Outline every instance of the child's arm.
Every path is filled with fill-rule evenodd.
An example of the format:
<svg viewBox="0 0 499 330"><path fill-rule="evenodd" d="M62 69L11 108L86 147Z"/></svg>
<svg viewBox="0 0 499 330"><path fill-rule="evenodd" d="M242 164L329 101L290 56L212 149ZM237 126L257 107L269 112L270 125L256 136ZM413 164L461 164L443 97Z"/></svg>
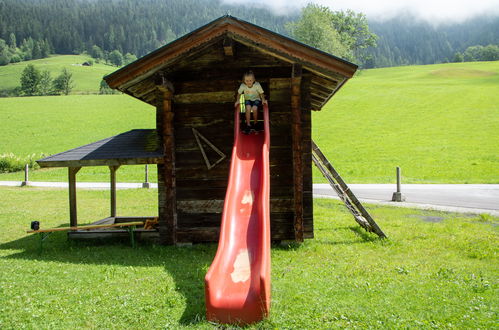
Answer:
<svg viewBox="0 0 499 330"><path fill-rule="evenodd" d="M262 104L267 104L267 101L265 97L265 94L261 93L259 95L262 101Z"/></svg>
<svg viewBox="0 0 499 330"><path fill-rule="evenodd" d="M240 103L240 99L241 95L242 94L238 93L235 104L233 105L236 106Z"/></svg>

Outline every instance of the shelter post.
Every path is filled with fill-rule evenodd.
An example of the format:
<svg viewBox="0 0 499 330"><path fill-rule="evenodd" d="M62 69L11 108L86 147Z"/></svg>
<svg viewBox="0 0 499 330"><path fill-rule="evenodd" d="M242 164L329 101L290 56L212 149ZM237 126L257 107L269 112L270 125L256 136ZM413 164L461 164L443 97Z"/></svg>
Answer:
<svg viewBox="0 0 499 330"><path fill-rule="evenodd" d="M116 217L116 172L119 167L120 166L109 166L110 172L110 199L111 203L110 208L111 208L111 212L110 216L112 217Z"/></svg>
<svg viewBox="0 0 499 330"><path fill-rule="evenodd" d="M70 226L77 226L77 209L76 188L76 176L77 172L82 168L80 167L68 167L68 172L69 194L70 217Z"/></svg>

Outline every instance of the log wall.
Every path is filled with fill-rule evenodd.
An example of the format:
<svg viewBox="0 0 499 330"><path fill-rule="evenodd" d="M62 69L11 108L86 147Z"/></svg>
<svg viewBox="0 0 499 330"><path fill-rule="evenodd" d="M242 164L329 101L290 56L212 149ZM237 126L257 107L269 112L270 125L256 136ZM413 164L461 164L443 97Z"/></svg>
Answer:
<svg viewBox="0 0 499 330"><path fill-rule="evenodd" d="M177 242L217 241L223 206L228 180L230 161L233 144L233 115L236 92L240 84L243 73L249 68L254 71L257 79L262 85L269 101L271 140L270 158L271 230L272 240L295 240L294 223L293 164L291 117L291 82L292 66L236 43L233 47L233 54L225 53L222 43L217 47L207 49L198 57L179 64L174 71L163 73L174 86L173 106L174 116L176 207ZM313 238L311 147L311 127L310 98L304 95L302 103L303 197L303 237ZM209 170L195 136L194 130L204 137L227 157ZM166 205L164 169L158 164L159 201L161 210ZM204 149L209 163L213 164L221 157L201 137L199 140ZM305 90L311 79L304 73L301 90ZM158 130L163 129L162 115L158 113Z"/></svg>

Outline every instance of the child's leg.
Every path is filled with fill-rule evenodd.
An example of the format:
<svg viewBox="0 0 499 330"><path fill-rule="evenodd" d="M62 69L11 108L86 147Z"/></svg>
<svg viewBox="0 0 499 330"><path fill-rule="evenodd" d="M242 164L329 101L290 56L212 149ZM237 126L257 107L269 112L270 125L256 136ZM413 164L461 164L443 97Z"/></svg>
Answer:
<svg viewBox="0 0 499 330"><path fill-rule="evenodd" d="M257 124L258 114L258 108L257 106L253 106L252 109L253 114L254 124Z"/></svg>
<svg viewBox="0 0 499 330"><path fill-rule="evenodd" d="M250 119L251 111L251 107L252 109L251 105L246 105L245 118L246 116L246 125L249 126L251 125Z"/></svg>

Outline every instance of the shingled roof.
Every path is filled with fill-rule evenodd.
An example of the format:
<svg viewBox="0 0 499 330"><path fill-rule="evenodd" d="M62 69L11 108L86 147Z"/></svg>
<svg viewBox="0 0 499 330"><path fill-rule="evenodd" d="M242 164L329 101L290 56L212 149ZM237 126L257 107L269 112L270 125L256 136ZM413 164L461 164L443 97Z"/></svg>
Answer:
<svg viewBox="0 0 499 330"><path fill-rule="evenodd" d="M286 63L299 64L314 75L311 91L313 110L319 110L332 96L357 70L357 65L256 25L227 15L219 18L139 59L107 76L104 79L110 87L121 91L151 104L151 98L145 97L146 93L153 93L154 85L154 75L163 70L167 71L190 56L194 56L210 45L229 39L252 48ZM152 81L143 83L147 80Z"/></svg>
<svg viewBox="0 0 499 330"><path fill-rule="evenodd" d="M125 165L148 164L157 164L163 162L163 155L160 150L159 143L155 129L135 129L130 131L123 133L89 144L50 156L37 161L41 167L71 167L94 166L110 166Z"/></svg>

